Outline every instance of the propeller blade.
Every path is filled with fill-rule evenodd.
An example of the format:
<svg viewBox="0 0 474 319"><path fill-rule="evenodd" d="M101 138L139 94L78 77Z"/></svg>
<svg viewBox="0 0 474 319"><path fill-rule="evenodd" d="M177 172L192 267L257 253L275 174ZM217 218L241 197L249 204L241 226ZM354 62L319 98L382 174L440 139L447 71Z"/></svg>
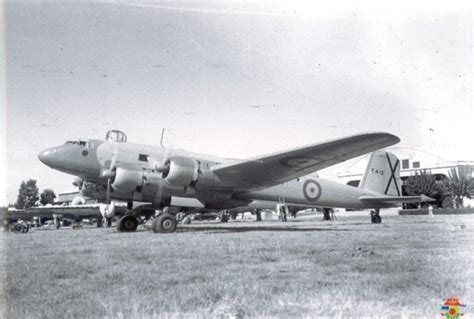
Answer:
<svg viewBox="0 0 474 319"><path fill-rule="evenodd" d="M101 176L109 179L115 176L115 171L114 171L117 160L118 154L118 147L117 142L113 151L112 156L109 167L108 169L103 169L102 173L101 171Z"/></svg>
<svg viewBox="0 0 474 319"><path fill-rule="evenodd" d="M110 193L111 183L111 179L110 176L107 180L106 198L106 203L109 204L110 204L111 200L110 202Z"/></svg>
<svg viewBox="0 0 474 319"><path fill-rule="evenodd" d="M118 145L119 144L115 143L115 147L114 149L112 158L110 164L109 170L111 170L112 171L116 164L116 162L118 154Z"/></svg>
<svg viewBox="0 0 474 319"><path fill-rule="evenodd" d="M168 161L170 153L170 148L166 147L163 147L164 152L163 153L162 161L160 165L156 165L155 168L158 172L162 173L162 179L159 183L157 189L154 200L155 203L159 203L162 201L164 184L163 178L168 174L170 167L170 165Z"/></svg>

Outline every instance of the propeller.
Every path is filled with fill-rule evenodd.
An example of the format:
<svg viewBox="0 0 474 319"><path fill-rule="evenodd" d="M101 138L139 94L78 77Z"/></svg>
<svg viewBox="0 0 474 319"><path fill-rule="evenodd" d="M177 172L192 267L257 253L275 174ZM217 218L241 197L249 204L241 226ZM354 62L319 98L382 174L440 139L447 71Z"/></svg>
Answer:
<svg viewBox="0 0 474 319"><path fill-rule="evenodd" d="M163 195L164 181L164 180L169 173L170 169L170 164L169 157L170 159L171 148L172 144L167 147L163 145L165 129L163 127L162 131L160 145L163 151L162 154L162 159L161 163L155 165L155 170L162 174L162 179L160 183L158 184L157 191L154 198L154 203L158 202L159 203L161 204ZM172 139L170 143L173 143Z"/></svg>
<svg viewBox="0 0 474 319"><path fill-rule="evenodd" d="M115 167L117 159L118 153L118 147L117 143L115 143L115 147L113 151L111 161L109 167L109 169L103 171L102 173L102 177L107 177L106 200L106 204L110 204L110 194L112 178L115 176Z"/></svg>
<svg viewBox="0 0 474 319"><path fill-rule="evenodd" d="M116 141L115 143L115 147L113 151L111 161L108 169L101 173L102 177L107 177L107 183L106 194L105 205L100 205L100 211L104 219L112 218L115 213L115 206L111 202L110 198L112 178L115 176L115 167L117 159L118 153L118 146Z"/></svg>
<svg viewBox="0 0 474 319"><path fill-rule="evenodd" d="M155 170L160 173L162 174L162 181L158 184L157 191L154 198L154 202L161 202L163 193L164 178L168 175L170 168L170 163L168 159L170 154L170 148L162 146L163 151L163 155L161 163L157 163L155 166Z"/></svg>

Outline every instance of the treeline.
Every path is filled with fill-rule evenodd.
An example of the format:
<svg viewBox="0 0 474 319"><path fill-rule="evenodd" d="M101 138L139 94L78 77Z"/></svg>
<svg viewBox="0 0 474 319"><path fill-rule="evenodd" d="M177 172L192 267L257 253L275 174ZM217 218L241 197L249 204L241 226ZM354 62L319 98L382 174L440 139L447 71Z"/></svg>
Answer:
<svg viewBox="0 0 474 319"><path fill-rule="evenodd" d="M44 189L40 195L36 180L32 179L27 180L29 181L22 181L19 188L17 199L14 205L15 208L20 209L26 209L35 206L42 205L53 204L56 196L53 190L49 189Z"/></svg>
<svg viewBox="0 0 474 319"><path fill-rule="evenodd" d="M471 167L460 167L458 168L453 168L448 172L448 176L445 178L439 178L435 175L432 175L430 171L425 170L421 170L417 172L404 181L404 190L407 195L426 195L436 200L433 204L437 207L441 208L442 207L447 208L451 207L458 208L463 208L464 200L466 198L470 199L474 191L474 180L472 175L473 171Z"/></svg>

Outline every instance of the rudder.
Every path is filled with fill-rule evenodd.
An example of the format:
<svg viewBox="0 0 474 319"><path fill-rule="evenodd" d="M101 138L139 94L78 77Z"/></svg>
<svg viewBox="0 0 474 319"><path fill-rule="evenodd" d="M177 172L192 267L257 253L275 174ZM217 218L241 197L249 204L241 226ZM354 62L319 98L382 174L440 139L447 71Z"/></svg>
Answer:
<svg viewBox="0 0 474 319"><path fill-rule="evenodd" d="M359 187L360 188L380 193L391 196L401 196L400 162L398 158L392 153L384 151L377 151L372 153L364 175Z"/></svg>

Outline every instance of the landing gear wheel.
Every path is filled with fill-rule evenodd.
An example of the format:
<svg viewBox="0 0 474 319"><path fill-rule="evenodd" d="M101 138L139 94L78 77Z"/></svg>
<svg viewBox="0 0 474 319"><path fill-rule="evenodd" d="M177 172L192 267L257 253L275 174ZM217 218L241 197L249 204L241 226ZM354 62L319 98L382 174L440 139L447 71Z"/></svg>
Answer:
<svg viewBox="0 0 474 319"><path fill-rule="evenodd" d="M382 219L380 215L379 216L379 211L377 210L372 210L371 213L371 222L375 224L381 223L382 221Z"/></svg>
<svg viewBox="0 0 474 319"><path fill-rule="evenodd" d="M117 231L122 232L131 232L136 231L138 224L137 218L133 216L129 215L128 215L121 217L117 222Z"/></svg>
<svg viewBox="0 0 474 319"><path fill-rule="evenodd" d="M24 233L24 225L19 223L17 223L17 225L16 223L12 229L13 232L16 233Z"/></svg>
<svg viewBox="0 0 474 319"><path fill-rule="evenodd" d="M171 233L176 231L177 226L177 222L174 216L170 214L163 213L153 219L152 226L153 232L158 233Z"/></svg>
<svg viewBox="0 0 474 319"><path fill-rule="evenodd" d="M14 233L18 233L22 232L23 228L23 225L19 224L15 224L17 225L14 225L13 230Z"/></svg>

